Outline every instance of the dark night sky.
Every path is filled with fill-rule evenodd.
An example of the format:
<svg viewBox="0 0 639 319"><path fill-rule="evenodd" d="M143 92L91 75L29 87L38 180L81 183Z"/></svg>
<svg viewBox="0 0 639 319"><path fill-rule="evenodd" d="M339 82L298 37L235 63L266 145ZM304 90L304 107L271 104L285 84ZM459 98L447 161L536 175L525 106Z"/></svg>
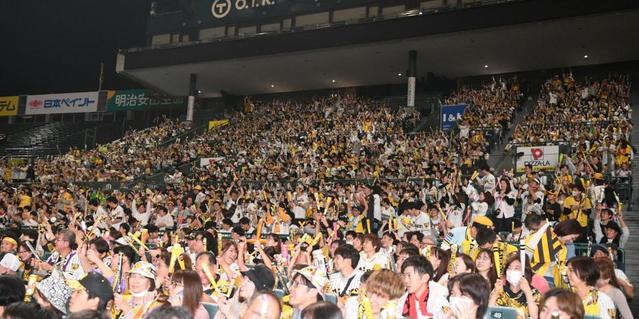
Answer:
<svg viewBox="0 0 639 319"><path fill-rule="evenodd" d="M103 89L136 87L136 84L116 75L115 70L115 58L117 49L141 46L145 45L145 26L150 0L0 0L0 96L97 90L100 61L104 62L104 76Z"/></svg>

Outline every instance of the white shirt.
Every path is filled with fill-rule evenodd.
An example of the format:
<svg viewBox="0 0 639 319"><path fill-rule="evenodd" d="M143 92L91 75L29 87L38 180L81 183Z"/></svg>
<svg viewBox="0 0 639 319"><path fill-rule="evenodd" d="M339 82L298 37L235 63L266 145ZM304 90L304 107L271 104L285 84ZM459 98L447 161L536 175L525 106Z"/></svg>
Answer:
<svg viewBox="0 0 639 319"><path fill-rule="evenodd" d="M390 264L389 259L387 255L380 251L376 253L370 258L366 258L365 252L360 253L360 259L357 266L357 270L363 273L369 270L373 270L377 264L383 269L390 269Z"/></svg>
<svg viewBox="0 0 639 319"><path fill-rule="evenodd" d="M356 270L354 270L350 277L345 277L339 272L334 273L330 275L330 286L331 290L334 294L339 296L343 291L345 296L349 296L353 290L359 290L360 286L360 278L362 273ZM349 284L347 283L351 280Z"/></svg>
<svg viewBox="0 0 639 319"><path fill-rule="evenodd" d="M113 224L113 227L117 229L119 228L120 224L124 222L125 214L123 208L119 205L117 205L112 211L111 209L110 215L113 220L119 220L119 222Z"/></svg>
<svg viewBox="0 0 639 319"><path fill-rule="evenodd" d="M135 219L139 221L141 226L146 226L148 223L151 213L152 208L150 200L147 204L147 206L144 213L140 213L137 208L136 201L137 200L133 199L131 207L132 215Z"/></svg>
<svg viewBox="0 0 639 319"><path fill-rule="evenodd" d="M196 204L199 206L206 198L206 194L204 192L200 191L196 196L194 202Z"/></svg>
<svg viewBox="0 0 639 319"><path fill-rule="evenodd" d="M419 303L417 303L417 311L418 317L414 319L425 319L429 318L438 319L445 318L444 307L448 306L447 295L448 297L448 289L445 287L433 281L429 281L428 285L429 287L429 291L428 298L426 304L427 309L430 314L432 314L432 317L428 317L423 315L421 309L419 309ZM408 296L408 291L398 300L397 314L397 318L401 318L404 307Z"/></svg>
<svg viewBox="0 0 639 319"><path fill-rule="evenodd" d="M617 310L612 299L607 295L604 293L600 291L598 291L598 302L600 311L599 316L602 319L613 319L616 317L610 315L610 310L614 310L616 312Z"/></svg>
<svg viewBox="0 0 639 319"><path fill-rule="evenodd" d="M483 191L486 192L491 192L495 189L496 185L496 181L494 175L493 175L489 173L488 174L478 179L479 184L483 187Z"/></svg>
<svg viewBox="0 0 639 319"><path fill-rule="evenodd" d="M71 251L70 254L63 258L60 257L59 253L55 252L48 258L46 262L52 265L61 270L63 274L66 279L80 280L84 277L85 273L84 269L83 269L76 251Z"/></svg>
<svg viewBox="0 0 639 319"><path fill-rule="evenodd" d="M381 203L381 199L379 195L378 194L374 194L373 197L373 203L374 201L373 207L373 211L374 219L379 220L383 219L382 218Z"/></svg>
<svg viewBox="0 0 639 319"><path fill-rule="evenodd" d="M174 224L172 216L168 214L163 215L165 216L159 216L156 218L155 225L159 227L158 228L162 229L167 228L173 228L174 226ZM164 224L164 226L160 226L160 224Z"/></svg>

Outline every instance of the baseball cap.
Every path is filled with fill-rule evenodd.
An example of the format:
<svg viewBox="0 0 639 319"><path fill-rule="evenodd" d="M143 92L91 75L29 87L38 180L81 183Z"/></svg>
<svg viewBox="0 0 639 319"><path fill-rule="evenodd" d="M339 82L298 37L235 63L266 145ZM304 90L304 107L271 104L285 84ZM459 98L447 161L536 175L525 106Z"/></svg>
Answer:
<svg viewBox="0 0 639 319"><path fill-rule="evenodd" d="M14 272L18 270L20 266L20 262L18 258L13 254L9 253L6 253L0 262L0 266L8 269Z"/></svg>
<svg viewBox="0 0 639 319"><path fill-rule="evenodd" d="M489 227L493 227L494 226L493 221L488 217L483 215L479 215L474 218L473 223L475 223Z"/></svg>
<svg viewBox="0 0 639 319"><path fill-rule="evenodd" d="M297 273L302 276L308 280L318 291L323 297L324 294L324 290L328 283L328 279L326 274L324 270L318 269L314 266L308 266L294 272L294 277Z"/></svg>
<svg viewBox="0 0 639 319"><path fill-rule="evenodd" d="M244 272L241 274L253 282L256 288L256 291L265 290L272 290L275 284L275 280L274 276L272 272L269 268L261 264L257 264L254 268Z"/></svg>
<svg viewBox="0 0 639 319"><path fill-rule="evenodd" d="M142 261L138 261L140 262L135 263L134 267L126 273L131 274L137 274L155 281L156 273L156 269L154 265L148 262Z"/></svg>
<svg viewBox="0 0 639 319"><path fill-rule="evenodd" d="M112 288L109 282L105 277L100 274L96 272L90 272L77 282L73 282L67 281L67 282L72 289L77 290L83 288L90 294L98 297L102 302L103 300L105 305L110 299L111 301L114 297Z"/></svg>

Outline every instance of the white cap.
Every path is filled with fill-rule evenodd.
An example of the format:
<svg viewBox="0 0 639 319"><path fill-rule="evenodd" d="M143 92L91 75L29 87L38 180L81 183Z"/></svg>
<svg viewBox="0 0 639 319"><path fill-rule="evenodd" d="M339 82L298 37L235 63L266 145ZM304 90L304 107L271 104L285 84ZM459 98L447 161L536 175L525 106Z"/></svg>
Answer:
<svg viewBox="0 0 639 319"><path fill-rule="evenodd" d="M6 253L0 262L0 266L8 269L14 272L18 270L20 266L20 262L18 258L14 255L10 253Z"/></svg>

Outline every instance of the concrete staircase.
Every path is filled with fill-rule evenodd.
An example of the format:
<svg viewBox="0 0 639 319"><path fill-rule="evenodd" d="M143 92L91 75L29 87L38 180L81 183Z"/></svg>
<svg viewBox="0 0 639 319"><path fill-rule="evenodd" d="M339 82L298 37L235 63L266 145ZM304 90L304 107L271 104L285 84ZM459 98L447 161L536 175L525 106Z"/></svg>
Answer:
<svg viewBox="0 0 639 319"><path fill-rule="evenodd" d="M533 111L536 105L538 96L537 91L532 92L532 94L527 96L521 109L515 113L514 119L509 130L502 139L501 145L499 145L492 150L489 157L488 164L493 168L495 172L499 173L504 169L509 169L513 167L513 158L510 153L505 153L504 148L507 144L516 126L521 123L528 114Z"/></svg>
<svg viewBox="0 0 639 319"><path fill-rule="evenodd" d="M624 215L624 219L629 229L630 237L625 248L625 258L626 272L631 282L635 287L635 296L639 292L637 288L639 284L639 154L635 153L635 156L632 162L633 190L632 202L630 206L631 211L627 211ZM634 149L639 150L639 125L637 118L639 115L639 82L636 76L631 92L630 102L632 107L633 124L634 124L631 136L631 142ZM639 296L636 296L630 305L632 313L636 316L639 314Z"/></svg>

